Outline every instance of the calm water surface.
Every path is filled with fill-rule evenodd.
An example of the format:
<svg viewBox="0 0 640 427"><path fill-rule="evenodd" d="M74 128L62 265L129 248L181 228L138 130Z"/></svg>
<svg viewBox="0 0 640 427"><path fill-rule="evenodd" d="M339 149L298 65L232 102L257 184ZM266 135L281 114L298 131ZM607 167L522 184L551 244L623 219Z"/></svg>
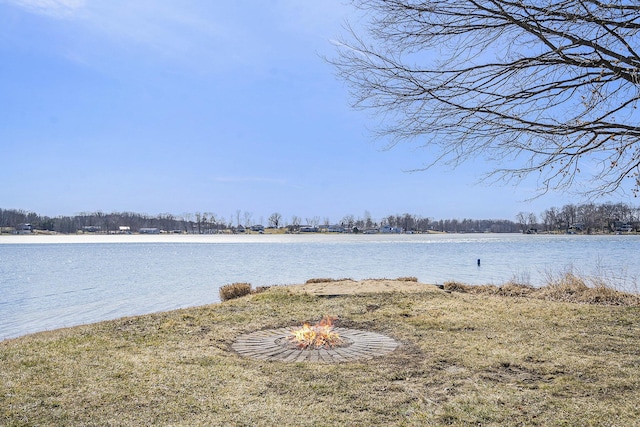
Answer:
<svg viewBox="0 0 640 427"><path fill-rule="evenodd" d="M615 282L620 289L636 292L640 268L636 258L640 250L640 236L560 236L505 234L453 235L312 235L115 236L0 236L0 340L35 332L127 316L219 302L218 287L241 280L254 286L302 283L308 279L318 277L363 279L388 277L415 276L423 283L438 283L455 280L471 284L500 284L512 279L536 285L542 284L549 273L558 274L571 268L581 274L603 276Z"/></svg>

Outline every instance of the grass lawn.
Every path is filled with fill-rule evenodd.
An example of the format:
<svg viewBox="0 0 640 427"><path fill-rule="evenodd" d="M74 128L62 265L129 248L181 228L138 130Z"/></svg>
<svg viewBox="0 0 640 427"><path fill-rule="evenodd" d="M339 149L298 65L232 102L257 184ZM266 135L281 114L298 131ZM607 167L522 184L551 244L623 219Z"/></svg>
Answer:
<svg viewBox="0 0 640 427"><path fill-rule="evenodd" d="M181 425L278 426L355 426L504 425L631 426L640 424L640 305L611 306L547 300L525 296L444 291L428 284L419 292L370 293L334 296L315 296L278 287L218 304L130 318L36 334L0 342L0 426L57 425ZM325 315L338 316L338 326L382 333L399 341L400 347L387 356L359 362L332 364L267 362L241 357L230 349L237 336L254 330L287 327L318 320Z"/></svg>

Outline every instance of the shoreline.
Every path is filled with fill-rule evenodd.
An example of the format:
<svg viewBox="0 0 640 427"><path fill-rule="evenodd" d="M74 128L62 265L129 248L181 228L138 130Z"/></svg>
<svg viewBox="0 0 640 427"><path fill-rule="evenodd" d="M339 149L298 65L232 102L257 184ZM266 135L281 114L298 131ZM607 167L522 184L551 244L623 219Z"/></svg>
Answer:
<svg viewBox="0 0 640 427"><path fill-rule="evenodd" d="M632 306L640 306L640 293L618 291L608 287L587 287L578 276L573 276L575 283L560 283L537 288L530 286L507 283L499 286L493 285L471 285L458 283L453 281L440 285L423 283L412 277L391 279L385 278L356 280L348 279L311 279L304 283L298 284L266 286L265 291L279 292L283 291L289 295L304 294L315 297L363 296L381 294L434 294L451 293L473 297L490 296L501 298L527 298L533 300L544 300L556 303L560 302L584 305L591 305L615 307ZM104 322L120 321L124 319L168 314L182 310L193 310L208 306L217 306L232 300L228 300L141 314L124 316L81 324L32 332L10 338L0 338L0 343L42 333L94 326ZM254 291L251 295L258 294Z"/></svg>
<svg viewBox="0 0 640 427"><path fill-rule="evenodd" d="M524 236L528 239L535 239L541 237L574 238L578 237L591 238L618 238L622 236L632 238L639 235L634 233L616 234L573 234L541 233L530 235L522 233L446 233L438 232L416 233L324 233L240 233L232 234L228 233L212 234L172 234L168 233L158 234L43 234L39 233L29 234L0 234L0 245L21 244L54 244L77 243L205 243L239 243L282 242L297 242L302 238L314 239L318 241L331 241L337 239L353 239L359 241L389 239L405 239L411 242L422 238L435 239L455 239L518 236Z"/></svg>
<svg viewBox="0 0 640 427"><path fill-rule="evenodd" d="M481 237L521 236L522 233L383 233L370 234L360 233L275 233L201 234L168 234L25 234L21 235L7 234L0 235L0 245L21 244L29 244L104 243L247 243L298 242L303 239L321 242L331 242L339 239L363 242L368 240L375 241L390 239L397 239L409 241L415 241L426 238L433 239L451 238L456 239L470 238L470 236Z"/></svg>
<svg viewBox="0 0 640 427"><path fill-rule="evenodd" d="M620 290L639 293L637 266L628 263L630 255L640 242L628 237L575 236L471 235L257 235L126 235L12 236L0 237L0 242L14 242L0 245L0 254L4 265L0 288L3 299L0 311L2 338L21 336L25 334L128 316L196 306L217 301L218 288L231 283L246 282L256 287L283 285L296 289L308 278L348 278L358 281L371 278L396 278L402 276L414 276L422 283L441 285L448 281L480 286L488 284L498 285L511 281L543 287L550 274L559 275L571 270L585 277L599 278ZM331 295L374 291L355 281L356 290L344 291L349 287L330 284L303 285L312 293ZM383 285L373 282L384 292L397 288ZM606 265L596 258L596 254L606 254ZM536 270L545 266L546 275ZM481 258L482 266L477 266L476 261ZM406 287L399 292L409 292Z"/></svg>

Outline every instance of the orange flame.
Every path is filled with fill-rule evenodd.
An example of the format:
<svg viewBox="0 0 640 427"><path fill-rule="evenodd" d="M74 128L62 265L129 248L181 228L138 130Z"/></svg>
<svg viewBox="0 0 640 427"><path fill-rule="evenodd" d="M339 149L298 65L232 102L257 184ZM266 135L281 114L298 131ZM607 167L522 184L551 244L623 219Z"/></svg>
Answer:
<svg viewBox="0 0 640 427"><path fill-rule="evenodd" d="M343 343L338 333L333 330L333 321L337 319L325 315L317 324L312 326L308 323L304 323L302 328L291 331L292 335L289 337L290 341L297 345L299 349L331 349Z"/></svg>

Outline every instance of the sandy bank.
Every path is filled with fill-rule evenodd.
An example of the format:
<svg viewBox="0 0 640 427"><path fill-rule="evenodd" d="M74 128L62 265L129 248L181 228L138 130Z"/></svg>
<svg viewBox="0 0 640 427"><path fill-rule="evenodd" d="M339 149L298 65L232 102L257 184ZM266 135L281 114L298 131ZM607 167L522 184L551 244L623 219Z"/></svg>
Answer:
<svg viewBox="0 0 640 427"><path fill-rule="evenodd" d="M294 292L308 293L314 295L348 295L368 293L403 292L409 293L416 292L441 291L436 286L422 283L415 281L391 279L367 279L358 281L350 280L334 280L323 282L314 282L304 284L287 286L287 289L291 289Z"/></svg>

